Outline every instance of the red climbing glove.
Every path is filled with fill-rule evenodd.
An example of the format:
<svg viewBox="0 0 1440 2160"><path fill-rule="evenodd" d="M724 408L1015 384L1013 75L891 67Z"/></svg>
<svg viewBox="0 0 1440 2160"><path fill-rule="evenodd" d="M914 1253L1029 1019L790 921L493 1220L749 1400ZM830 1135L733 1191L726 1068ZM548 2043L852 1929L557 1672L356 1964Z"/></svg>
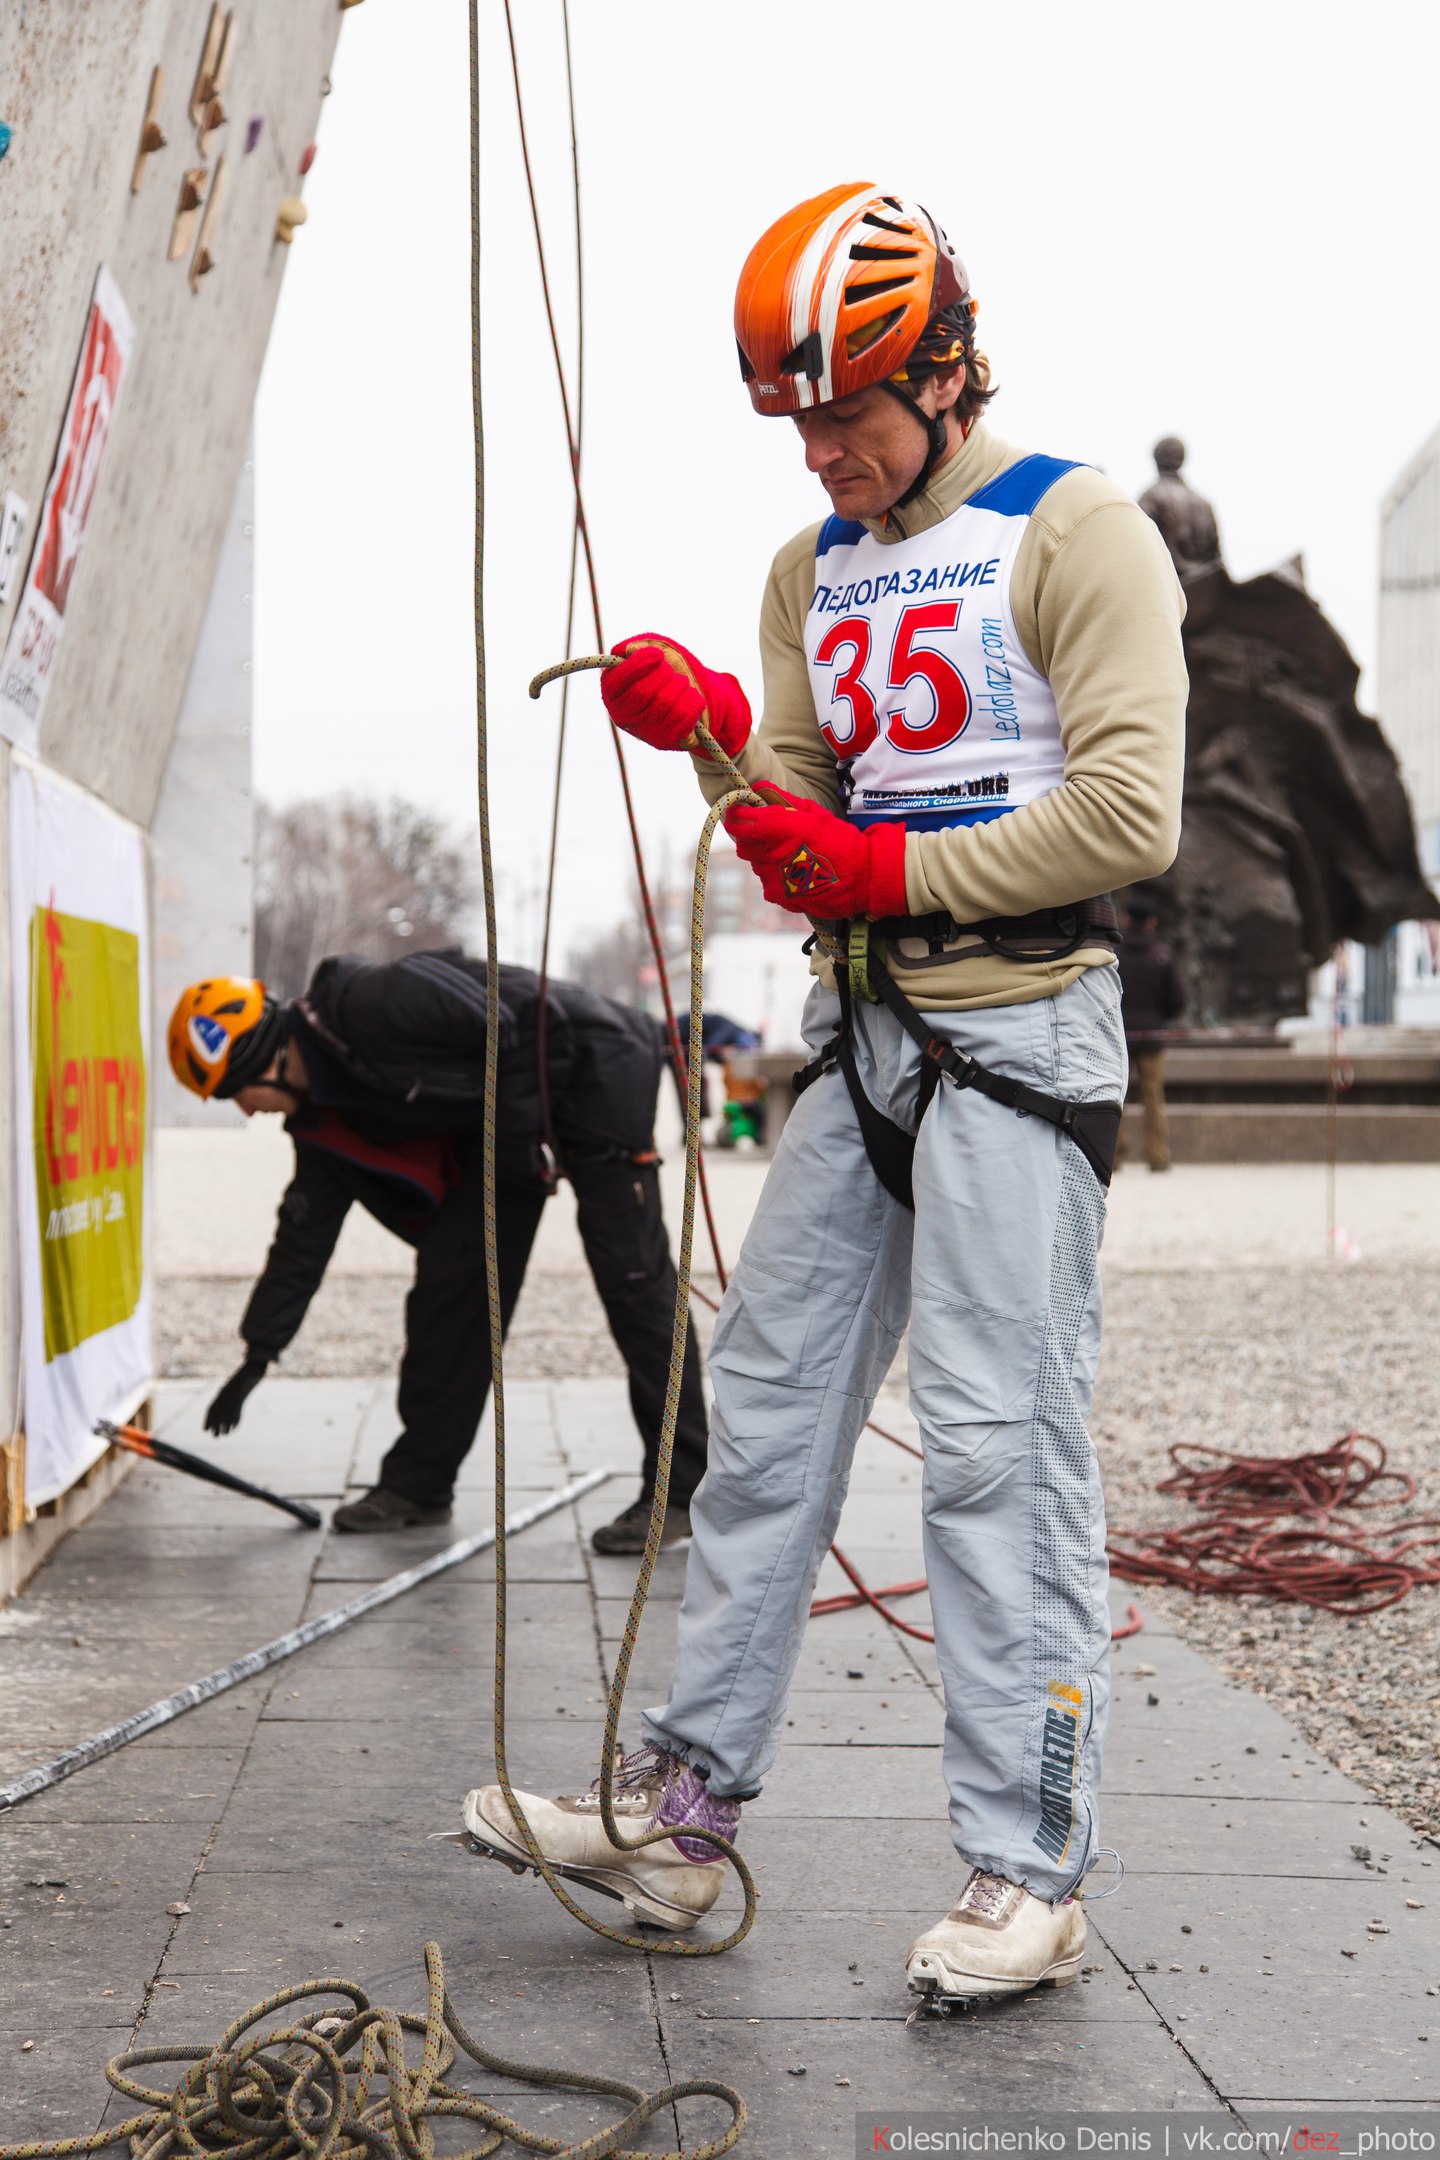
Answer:
<svg viewBox="0 0 1440 2160"><path fill-rule="evenodd" d="M659 750L689 749L696 724L705 719L720 749L733 759L743 747L751 731L751 710L737 678L710 670L674 640L656 633L644 633L624 640L613 648L621 660L601 673L601 696L614 725Z"/></svg>
<svg viewBox="0 0 1440 2160"><path fill-rule="evenodd" d="M766 899L791 911L820 918L902 916L906 911L905 866L905 828L898 822L884 822L860 829L815 802L776 791L779 803L738 804L725 813L724 823L741 857L758 872Z"/></svg>

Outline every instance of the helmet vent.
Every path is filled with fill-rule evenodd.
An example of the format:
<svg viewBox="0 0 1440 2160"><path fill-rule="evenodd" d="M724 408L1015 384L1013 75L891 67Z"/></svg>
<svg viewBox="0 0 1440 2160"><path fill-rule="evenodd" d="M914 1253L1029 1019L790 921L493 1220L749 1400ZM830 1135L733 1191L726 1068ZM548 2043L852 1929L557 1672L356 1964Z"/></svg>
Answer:
<svg viewBox="0 0 1440 2160"><path fill-rule="evenodd" d="M748 357L744 349L737 339L737 351L739 358L742 380L748 382L754 380L757 372Z"/></svg>
<svg viewBox="0 0 1440 2160"><path fill-rule="evenodd" d="M871 227L897 234L909 235L912 229L908 224L896 225L872 212L866 212L860 222Z"/></svg>
<svg viewBox="0 0 1440 2160"><path fill-rule="evenodd" d="M915 247L888 247L881 245L855 244L849 250L849 259L854 262L885 262L914 261L919 253Z"/></svg>
<svg viewBox="0 0 1440 2160"><path fill-rule="evenodd" d="M846 339L846 351L849 358L854 359L884 338L903 320L904 311L901 307L890 311L876 322L864 325L850 332Z"/></svg>
<svg viewBox="0 0 1440 2160"><path fill-rule="evenodd" d="M870 298L876 298L895 291L907 289L912 281L906 275L871 282L851 284L844 288L844 298L849 305Z"/></svg>

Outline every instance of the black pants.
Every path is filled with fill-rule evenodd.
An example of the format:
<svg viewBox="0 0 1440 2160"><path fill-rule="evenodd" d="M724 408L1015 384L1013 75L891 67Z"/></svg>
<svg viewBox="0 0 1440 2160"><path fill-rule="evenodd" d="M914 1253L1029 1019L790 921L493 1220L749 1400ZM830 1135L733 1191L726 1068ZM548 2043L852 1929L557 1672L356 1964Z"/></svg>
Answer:
<svg viewBox="0 0 1440 2160"><path fill-rule="evenodd" d="M418 1264L406 1308L406 1347L400 1371L398 1404L403 1430L381 1464L381 1482L421 1506L443 1506L450 1497L458 1468L473 1443L492 1380L479 1179L467 1176L414 1236ZM677 1278L661 1211L657 1166L601 1158L566 1160L578 1203L578 1223L585 1254L614 1338L628 1369L631 1407L644 1444L644 1495L653 1494L670 1353ZM698 1353L692 1328L687 1334L670 1489L672 1504L686 1507L706 1468L707 1427ZM521 1188L497 1193L501 1327L508 1330L545 1202L539 1189Z"/></svg>

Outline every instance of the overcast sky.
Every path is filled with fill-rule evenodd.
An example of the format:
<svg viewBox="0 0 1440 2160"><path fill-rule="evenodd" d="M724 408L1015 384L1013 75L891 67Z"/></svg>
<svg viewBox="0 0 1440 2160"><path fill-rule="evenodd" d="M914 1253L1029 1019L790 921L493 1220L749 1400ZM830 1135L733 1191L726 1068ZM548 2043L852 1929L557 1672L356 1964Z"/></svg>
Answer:
<svg viewBox="0 0 1440 2160"><path fill-rule="evenodd" d="M1173 430L1189 444L1188 477L1215 501L1230 571L1245 577L1303 550L1310 586L1364 665L1374 663L1378 506L1399 472L1440 420L1434 125L1440 14L1432 3L1222 0L1192 11L1109 0L898 9L865 0L688 7L641 0L572 0L587 281L586 487L608 637L663 628L760 693L755 625L766 568L780 542L828 508L786 423L755 418L739 381L730 321L735 275L754 237L793 201L840 181L871 179L928 205L967 261L997 382L989 424L1012 443L1095 463L1136 493L1151 479L1150 445ZM462 824L474 803L466 0L368 0L345 23L258 404L257 786L274 800L349 787L406 794ZM559 701L528 702L528 676L563 653L569 478L523 188L500 0L484 0L483 174L488 629L492 780L510 956L531 958ZM591 682L575 697L564 806L558 953L624 911L628 864L608 733ZM574 354L574 272L559 0L514 0L554 292ZM679 857L699 826L698 798L682 764L634 745L629 760L648 842Z"/></svg>

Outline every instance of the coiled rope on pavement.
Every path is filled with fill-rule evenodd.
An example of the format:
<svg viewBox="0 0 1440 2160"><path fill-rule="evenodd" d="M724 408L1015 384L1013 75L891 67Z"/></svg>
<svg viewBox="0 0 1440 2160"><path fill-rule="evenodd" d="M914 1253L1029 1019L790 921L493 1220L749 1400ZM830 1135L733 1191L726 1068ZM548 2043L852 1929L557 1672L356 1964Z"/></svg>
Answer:
<svg viewBox="0 0 1440 2160"><path fill-rule="evenodd" d="M1404 1518L1362 1534L1334 1525L1340 1510L1405 1506L1416 1494L1414 1478L1386 1467L1386 1449L1377 1438L1354 1430L1328 1448L1290 1457L1251 1456L1192 1443L1174 1443L1168 1451L1176 1470L1155 1489L1182 1496L1204 1511L1202 1521L1158 1529L1112 1529L1106 1544L1113 1573L1132 1583L1161 1583L1201 1595L1260 1596L1356 1618L1401 1602L1416 1586L1440 1583L1440 1518ZM1399 1494L1387 1500L1375 1488L1398 1484ZM1264 1527L1280 1518L1299 1519L1296 1527Z"/></svg>
<svg viewBox="0 0 1440 2160"><path fill-rule="evenodd" d="M579 2160L696 2160L726 2152L744 2128L745 2108L729 2087L710 2079L680 2080L652 2092L620 2078L522 2063L480 2043L461 2022L445 1985L441 1947L432 1941L424 1947L428 2000L424 2016L374 2006L364 1989L344 1977L319 1978L280 1989L231 2022L216 2043L142 2047L118 2054L106 2067L111 2089L141 2106L142 2111L90 2135L0 2145L0 2160L72 2160L128 2143L134 2160L170 2160L171 2155L241 2160L434 2160L436 2124L442 2119L472 2123L484 2133L454 2160L483 2160L508 2141L528 2152ZM576 2142L538 2132L445 2078L460 2053L485 2072L545 2088L600 2095L628 2102L628 2110L610 2126ZM693 2148L638 2152L628 2141L681 2098L718 2098L736 2112L724 2133ZM171 2090L156 2088L134 2074L164 2064L188 2064ZM266 2022L293 2005L338 1996L348 2008L318 2008L266 2029ZM406 2034L424 2036L419 2063L407 2061Z"/></svg>

